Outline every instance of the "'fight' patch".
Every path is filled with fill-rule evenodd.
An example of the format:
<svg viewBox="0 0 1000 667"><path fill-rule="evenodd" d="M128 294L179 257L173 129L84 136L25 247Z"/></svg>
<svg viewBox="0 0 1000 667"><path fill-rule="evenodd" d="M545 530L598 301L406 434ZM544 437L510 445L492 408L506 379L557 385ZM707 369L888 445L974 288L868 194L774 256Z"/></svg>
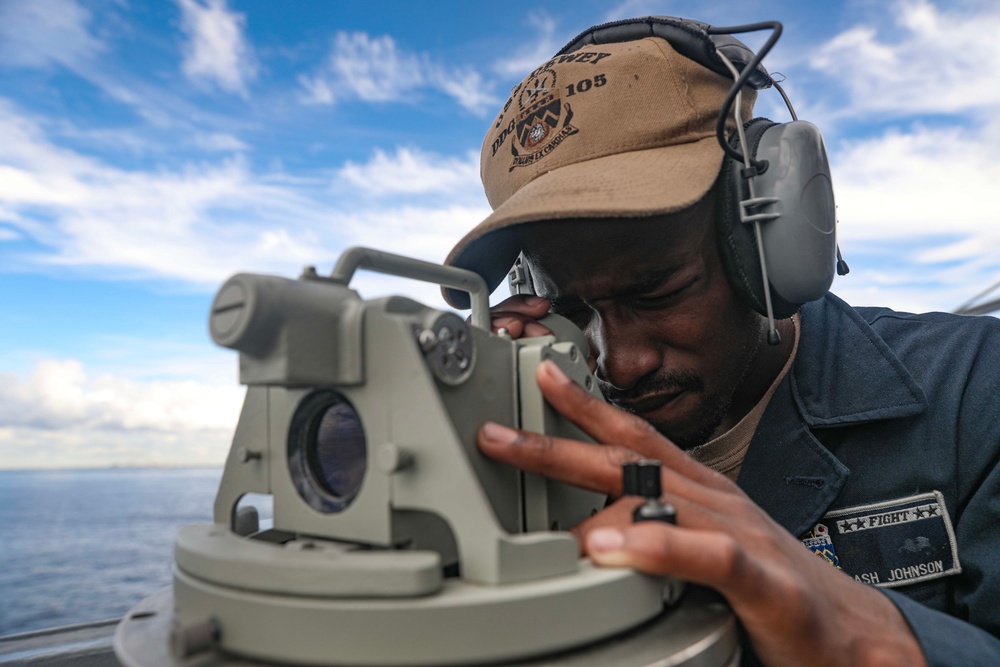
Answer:
<svg viewBox="0 0 1000 667"><path fill-rule="evenodd" d="M862 583L891 588L930 580L961 572L955 537L942 494L935 491L906 498L838 510L828 513L803 541L812 550L819 552L820 540L830 543L826 553L833 554L840 568Z"/></svg>

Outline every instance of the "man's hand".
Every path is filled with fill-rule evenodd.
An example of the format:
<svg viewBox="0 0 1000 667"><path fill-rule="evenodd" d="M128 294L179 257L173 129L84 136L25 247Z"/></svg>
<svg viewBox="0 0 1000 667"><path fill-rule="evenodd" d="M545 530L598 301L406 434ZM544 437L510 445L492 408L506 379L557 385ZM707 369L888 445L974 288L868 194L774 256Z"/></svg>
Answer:
<svg viewBox="0 0 1000 667"><path fill-rule="evenodd" d="M495 334L500 328L505 328L512 338L526 338L544 336L553 334L550 330L536 321L549 313L550 303L546 298L532 295L517 295L511 297L491 308L492 329Z"/></svg>
<svg viewBox="0 0 1000 667"><path fill-rule="evenodd" d="M724 595L743 625L759 657L768 665L864 665L873 664L924 665L923 653L903 617L889 599L876 590L857 582L814 554L768 516L726 477L694 461L646 422L594 398L570 381L551 361L540 365L537 378L545 398L560 412L596 440L600 446L514 430L487 423L479 433L479 448L488 456L526 470L616 497L621 494L621 462L648 457L662 461L663 498L677 509L677 526L653 522L631 524L631 513L642 499L623 498L574 529L583 549L598 565L627 567L710 586Z"/></svg>

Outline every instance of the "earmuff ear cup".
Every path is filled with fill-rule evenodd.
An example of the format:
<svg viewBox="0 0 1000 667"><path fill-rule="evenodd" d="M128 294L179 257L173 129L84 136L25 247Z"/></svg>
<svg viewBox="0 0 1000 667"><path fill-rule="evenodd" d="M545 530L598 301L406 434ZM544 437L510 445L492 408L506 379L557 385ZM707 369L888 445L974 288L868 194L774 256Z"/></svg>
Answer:
<svg viewBox="0 0 1000 667"><path fill-rule="evenodd" d="M718 194L716 205L716 221L717 243L724 270L731 286L741 300L749 307L761 315L767 314L758 248L752 225L740 222L740 201L745 198L740 171L743 166L727 156L724 160L715 188ZM758 117L746 125L745 134L751 157L755 157L758 144L765 131L777 124L769 120ZM787 301L779 295L769 285L774 316L779 319L788 318L796 312L801 304ZM729 143L736 149L742 151L735 133Z"/></svg>

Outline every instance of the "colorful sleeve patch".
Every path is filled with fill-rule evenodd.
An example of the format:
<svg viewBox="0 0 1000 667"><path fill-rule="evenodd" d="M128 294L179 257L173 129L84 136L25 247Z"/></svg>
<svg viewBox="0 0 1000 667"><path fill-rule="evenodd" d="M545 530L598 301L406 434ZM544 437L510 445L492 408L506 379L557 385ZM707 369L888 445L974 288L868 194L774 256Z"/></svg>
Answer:
<svg viewBox="0 0 1000 667"><path fill-rule="evenodd" d="M803 544L814 553L828 561L829 563L838 569L842 569L826 525L819 523L802 539Z"/></svg>
<svg viewBox="0 0 1000 667"><path fill-rule="evenodd" d="M861 582L879 587L892 588L935 579L961 572L954 533L942 494L935 491L900 499L836 510L825 515L822 521L801 540L806 546Z"/></svg>

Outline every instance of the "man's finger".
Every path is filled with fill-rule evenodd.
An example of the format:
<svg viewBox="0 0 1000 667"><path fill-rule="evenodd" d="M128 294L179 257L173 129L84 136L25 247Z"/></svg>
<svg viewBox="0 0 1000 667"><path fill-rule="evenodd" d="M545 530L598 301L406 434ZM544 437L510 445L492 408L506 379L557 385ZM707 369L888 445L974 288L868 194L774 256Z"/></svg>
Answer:
<svg viewBox="0 0 1000 667"><path fill-rule="evenodd" d="M534 295L515 295L506 299L492 308L491 311L496 312L501 312L518 313L529 317L533 319L539 319L548 313L551 305L548 299Z"/></svg>
<svg viewBox="0 0 1000 667"><path fill-rule="evenodd" d="M594 397L573 382L552 361L546 361L539 365L536 377L544 396L558 412L600 443L628 443L629 447L644 456L660 460L666 466L714 488L729 489L733 484L723 476L697 463L643 419L625 412Z"/></svg>
<svg viewBox="0 0 1000 667"><path fill-rule="evenodd" d="M491 329L496 334L501 328L506 329L511 338L535 337L553 334L550 330L536 321L549 313L550 303L548 299L533 295L515 295L505 300L491 309Z"/></svg>
<svg viewBox="0 0 1000 667"><path fill-rule="evenodd" d="M495 460L514 466L527 472L542 474L550 478L594 491L615 495L621 493L621 466L623 462L640 458L636 453L623 447L603 446L512 429L488 421L479 431L478 444L481 451Z"/></svg>
<svg viewBox="0 0 1000 667"><path fill-rule="evenodd" d="M632 524L632 516L636 508L645 502L644 498L626 496L619 499L609 506L578 524L569 530L575 536L580 546L581 555L586 555L585 547L587 537L593 530L612 528L621 530Z"/></svg>
<svg viewBox="0 0 1000 667"><path fill-rule="evenodd" d="M731 525L718 510L697 500L673 493L661 495L660 500L673 506L676 512L676 525L687 528L695 528L706 530L731 531ZM646 502L645 498L633 496L623 496L603 510L579 523L571 530L581 542L585 542L587 535L595 529L613 527L623 530L633 524L633 513L638 506ZM710 492L717 496L717 492Z"/></svg>
<svg viewBox="0 0 1000 667"><path fill-rule="evenodd" d="M753 567L742 547L733 537L723 532L697 530L656 522L644 522L623 528L599 528L587 534L584 546L585 553L598 565L610 567L630 567L647 573L664 575L712 587L725 593L751 586L754 578L749 570ZM740 582L740 586L734 586L734 582Z"/></svg>
<svg viewBox="0 0 1000 667"><path fill-rule="evenodd" d="M512 338L520 338L524 332L525 328L525 323L520 317L504 313L491 316L491 328L494 333L498 333L500 329L506 329L508 334Z"/></svg>
<svg viewBox="0 0 1000 667"><path fill-rule="evenodd" d="M622 488L622 463L642 458L639 454L629 448L613 445L600 445L512 429L489 421L478 432L479 449L489 457L528 472L541 474L552 479L613 496L620 496ZM669 468L662 468L662 487L675 494L712 508L731 504L732 497Z"/></svg>
<svg viewBox="0 0 1000 667"><path fill-rule="evenodd" d="M547 327L535 321L526 321L524 324L524 331L523 333L524 337L531 338L551 335L555 335L553 331Z"/></svg>

